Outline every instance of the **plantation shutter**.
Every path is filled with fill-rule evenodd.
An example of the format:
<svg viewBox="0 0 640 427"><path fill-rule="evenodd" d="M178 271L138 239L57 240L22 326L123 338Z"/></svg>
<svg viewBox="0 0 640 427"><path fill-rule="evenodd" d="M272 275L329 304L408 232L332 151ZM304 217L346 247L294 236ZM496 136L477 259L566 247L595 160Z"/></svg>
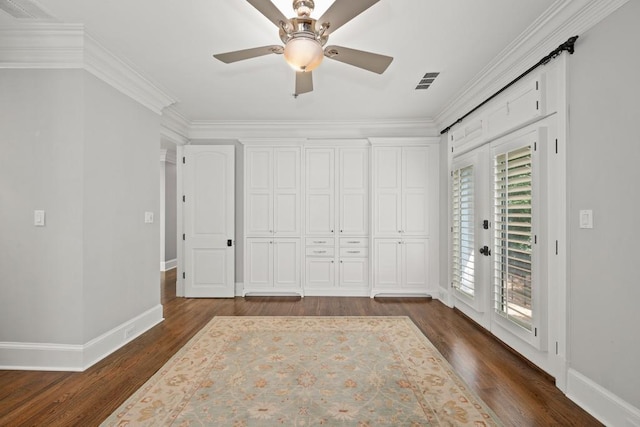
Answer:
<svg viewBox="0 0 640 427"><path fill-rule="evenodd" d="M475 281L474 258L475 250L474 235L475 231L474 206L474 173L472 165L453 171L453 187L452 191L453 197L453 227L452 262L453 266L452 277L453 286L456 290L469 297L473 298L475 294Z"/></svg>
<svg viewBox="0 0 640 427"><path fill-rule="evenodd" d="M495 189L494 222L495 226L494 257L495 261L494 280L494 306L495 312L529 331L533 329L532 310L532 266L533 246L532 213L532 190L533 180L532 147L528 145L496 156L494 165Z"/></svg>

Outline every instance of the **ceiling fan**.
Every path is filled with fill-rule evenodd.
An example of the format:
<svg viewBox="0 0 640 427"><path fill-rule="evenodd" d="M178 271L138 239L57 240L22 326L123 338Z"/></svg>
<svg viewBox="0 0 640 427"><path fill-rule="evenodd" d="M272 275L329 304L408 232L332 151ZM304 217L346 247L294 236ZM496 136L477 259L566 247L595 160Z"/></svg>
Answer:
<svg viewBox="0 0 640 427"><path fill-rule="evenodd" d="M225 63L231 63L270 54L283 54L285 59L296 72L295 96L313 91L312 71L317 68L325 57L380 74L382 74L388 67L394 58L387 56L333 45L324 47L330 34L379 1L380 0L336 0L322 16L317 20L310 17L315 5L313 0L293 0L293 8L298 16L287 19L270 0L246 0L279 28L279 34L284 46L271 45L213 55L217 59Z"/></svg>

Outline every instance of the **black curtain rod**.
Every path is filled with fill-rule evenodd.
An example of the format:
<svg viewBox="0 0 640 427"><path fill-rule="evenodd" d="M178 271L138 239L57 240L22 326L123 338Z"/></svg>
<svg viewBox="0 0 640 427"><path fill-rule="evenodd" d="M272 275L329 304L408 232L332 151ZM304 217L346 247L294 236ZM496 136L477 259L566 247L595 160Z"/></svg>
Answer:
<svg viewBox="0 0 640 427"><path fill-rule="evenodd" d="M574 53L574 45L579 36L576 35L570 38L565 42L534 65L513 80L463 116L461 117L452 124L440 132L440 134L445 134L454 126L462 122L466 118L500 94L541 65L545 65L564 51L568 51L570 55Z"/></svg>

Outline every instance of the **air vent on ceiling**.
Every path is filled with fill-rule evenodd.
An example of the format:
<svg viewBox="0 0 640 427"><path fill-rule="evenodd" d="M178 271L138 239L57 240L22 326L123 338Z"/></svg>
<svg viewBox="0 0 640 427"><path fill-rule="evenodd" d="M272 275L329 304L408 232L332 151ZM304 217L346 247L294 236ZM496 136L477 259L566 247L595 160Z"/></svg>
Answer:
<svg viewBox="0 0 640 427"><path fill-rule="evenodd" d="M44 20L53 20L52 16L33 0L0 0L0 10L4 11L15 18L21 19Z"/></svg>
<svg viewBox="0 0 640 427"><path fill-rule="evenodd" d="M417 90L420 89L427 89L431 86L435 79L439 74L438 72L427 72L423 77L418 84L415 89Z"/></svg>

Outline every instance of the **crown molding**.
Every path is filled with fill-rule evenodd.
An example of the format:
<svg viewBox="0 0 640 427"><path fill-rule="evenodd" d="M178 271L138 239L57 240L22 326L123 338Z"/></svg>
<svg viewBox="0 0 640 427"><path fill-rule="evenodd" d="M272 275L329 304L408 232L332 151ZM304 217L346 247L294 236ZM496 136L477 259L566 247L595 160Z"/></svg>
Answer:
<svg viewBox="0 0 640 427"><path fill-rule="evenodd" d="M174 144L179 145L185 145L189 143L189 139L188 137L190 126L190 122L180 113L176 110L174 106L169 106L163 110L161 120L161 130L160 128L161 137Z"/></svg>
<svg viewBox="0 0 640 427"><path fill-rule="evenodd" d="M517 38L501 52L494 59L454 96L451 102L433 120L442 128L456 121L459 117L472 109L534 64L570 37L581 34L594 26L630 0L557 0ZM576 50L578 54L580 40L578 40Z"/></svg>
<svg viewBox="0 0 640 427"><path fill-rule="evenodd" d="M83 69L157 114L161 114L164 108L175 103L175 99L145 77L124 61L114 55L87 33L83 25L77 24L47 23L32 23L0 29L0 68L11 69Z"/></svg>
<svg viewBox="0 0 640 427"><path fill-rule="evenodd" d="M232 138L237 139L272 138L347 138L345 139L376 137L410 137L433 136L438 135L438 129L434 122L426 120L413 120L353 121L234 121L230 122L218 121L195 121L191 122L188 135L190 140L201 139Z"/></svg>
<svg viewBox="0 0 640 427"><path fill-rule="evenodd" d="M84 69L126 95L140 103L157 114L162 114L163 109L175 103L176 100L138 72L131 66L113 54L88 34L84 33Z"/></svg>

